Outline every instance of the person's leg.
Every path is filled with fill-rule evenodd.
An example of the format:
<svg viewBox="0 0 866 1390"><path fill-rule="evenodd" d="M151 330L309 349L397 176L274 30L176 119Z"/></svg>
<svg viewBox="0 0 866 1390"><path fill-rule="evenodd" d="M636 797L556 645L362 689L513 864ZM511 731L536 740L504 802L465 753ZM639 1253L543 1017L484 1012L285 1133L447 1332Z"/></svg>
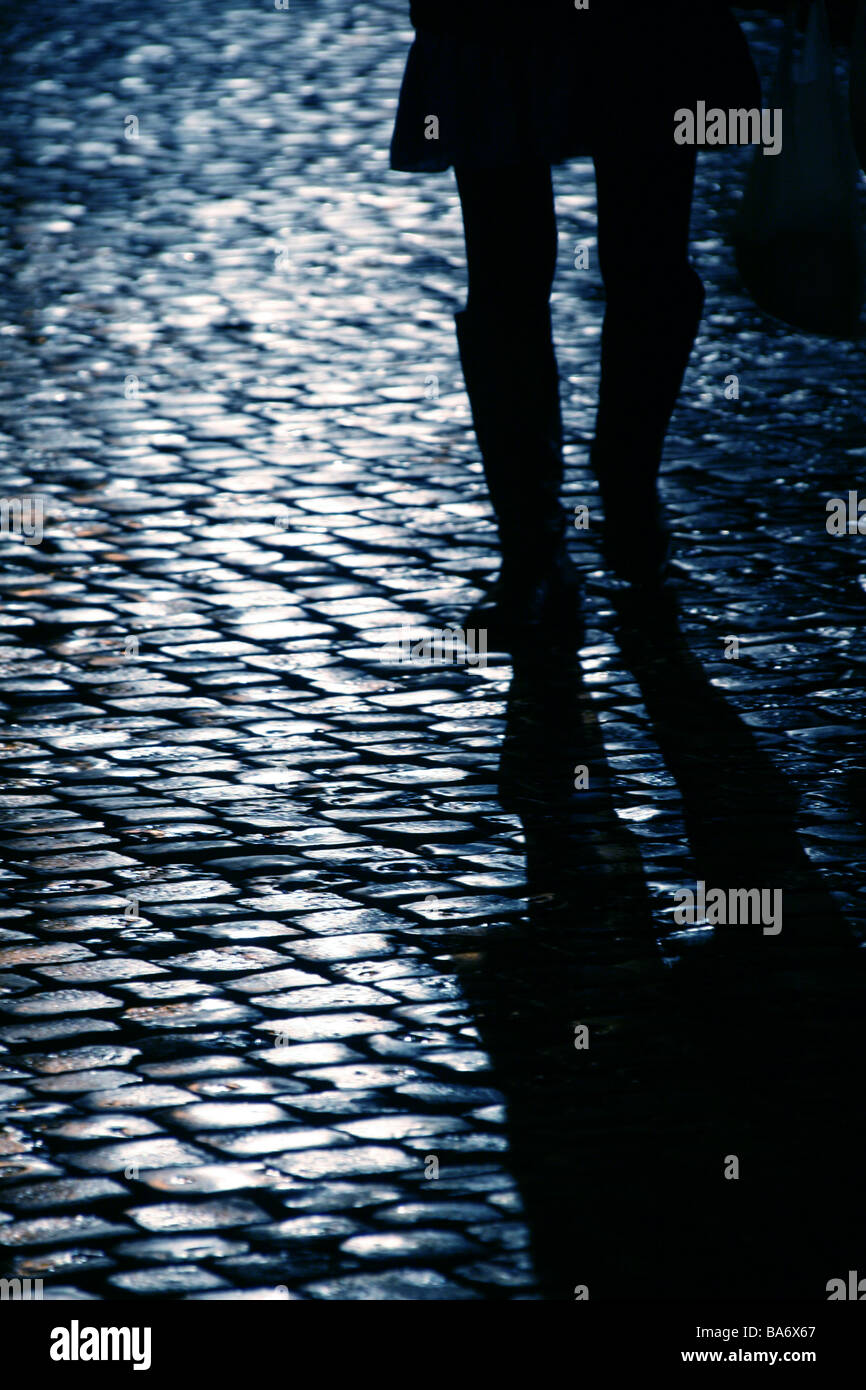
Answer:
<svg viewBox="0 0 866 1390"><path fill-rule="evenodd" d="M462 211L467 261L468 284L467 311L495 318L516 320L547 309L556 264L557 234L551 171L544 163L495 169L469 169L458 167L455 171Z"/></svg>
<svg viewBox="0 0 866 1390"><path fill-rule="evenodd" d="M607 300L602 341L602 373L597 431L600 442L633 441L638 451L632 462L636 469L657 468L667 425L678 395L699 322L704 297L700 281L689 261L689 227L695 167L695 150L674 145L672 138L657 149L602 149L596 153L599 259Z"/></svg>
<svg viewBox="0 0 866 1390"><path fill-rule="evenodd" d="M503 561L499 601L514 620L532 623L545 617L543 610L552 609L551 594L566 579L565 520L558 498L562 479L561 430L557 369L551 334L549 298L556 263L556 223L550 168L542 163L503 169L456 169L467 248L468 289L467 308L456 316L460 355L489 490L498 525Z"/></svg>
<svg viewBox="0 0 866 1390"><path fill-rule="evenodd" d="M648 577L645 569L662 564L668 540L657 518L655 487L667 427L679 393L703 308L703 286L689 262L689 227L695 168L695 150L676 146L667 135L643 147L632 135L631 140L605 144L595 154L598 201L599 258L607 299L602 339L602 369L593 463L600 481L606 514L606 537L628 569L630 546L635 577ZM650 518L638 536L628 534L641 515Z"/></svg>

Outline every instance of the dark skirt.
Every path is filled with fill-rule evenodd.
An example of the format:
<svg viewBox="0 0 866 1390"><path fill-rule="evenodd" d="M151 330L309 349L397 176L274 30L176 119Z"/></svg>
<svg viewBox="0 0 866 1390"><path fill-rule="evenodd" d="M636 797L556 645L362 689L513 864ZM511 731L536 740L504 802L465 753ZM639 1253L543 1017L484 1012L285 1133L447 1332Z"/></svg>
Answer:
<svg viewBox="0 0 866 1390"><path fill-rule="evenodd" d="M552 164L590 152L592 111L587 76L581 71L583 60L575 45L555 48L542 38L529 39L523 47L503 40L456 37L419 31L409 52L391 146L391 168L408 171L442 171L457 163L477 167L502 167L541 158Z"/></svg>
<svg viewBox="0 0 866 1390"><path fill-rule="evenodd" d="M690 0L690 10L649 8L644 17L619 23L613 6L602 12L602 19L558 29L541 25L519 36L497 31L481 35L418 30L407 60L391 147L391 168L406 171L442 171L454 165L494 168L541 160L551 164L593 153L601 140L623 140L648 146L673 136L673 111L703 98L709 106L760 107L760 86L743 34L727 7L708 0Z"/></svg>

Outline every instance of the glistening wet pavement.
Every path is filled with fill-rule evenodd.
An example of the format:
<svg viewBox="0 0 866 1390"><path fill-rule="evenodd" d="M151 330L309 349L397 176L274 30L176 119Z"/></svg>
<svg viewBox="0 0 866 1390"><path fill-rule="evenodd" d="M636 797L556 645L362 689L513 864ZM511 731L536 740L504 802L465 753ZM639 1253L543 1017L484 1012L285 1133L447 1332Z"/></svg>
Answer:
<svg viewBox="0 0 866 1390"><path fill-rule="evenodd" d="M579 661L452 667L397 661L396 640L457 619L497 561L451 330L462 291L462 243L452 177L390 174L386 149L408 35L402 4L295 3L289 13L254 7L80 0L73 13L3 6L2 321L4 498L44 498L42 543L3 537L3 808L0 1240L7 1275L43 1278L48 1298L520 1299L725 1293L823 1297L826 1281L862 1262L859 944L864 926L863 537L827 535L825 504L862 481L863 345L811 339L764 320L742 294L725 231L744 161L725 153L700 162L694 254L708 289L707 315L668 445L665 494L678 538L677 604L634 612L600 569L585 445L592 426L602 296L596 272L573 269L575 247L595 243L592 168L581 161L557 171L561 261L554 302L568 437L569 499L591 509L572 551L586 578L588 630ZM783 886L786 924L779 938L676 928L672 895L702 878L715 886ZM774 27L761 20L750 31L766 68ZM722 1176L728 1155L742 1161L740 1182Z"/></svg>

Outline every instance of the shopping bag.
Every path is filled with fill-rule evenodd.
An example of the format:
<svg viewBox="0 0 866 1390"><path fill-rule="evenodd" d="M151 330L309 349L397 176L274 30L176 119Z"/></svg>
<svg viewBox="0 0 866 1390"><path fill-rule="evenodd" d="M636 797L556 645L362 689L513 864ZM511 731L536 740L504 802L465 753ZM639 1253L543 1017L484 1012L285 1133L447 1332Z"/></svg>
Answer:
<svg viewBox="0 0 866 1390"><path fill-rule="evenodd" d="M803 41L798 43L794 9L788 11L779 65L768 105L782 110L782 144L780 153L767 156L759 145L750 164L743 201L734 230L735 257L745 284L760 307L784 321L811 332L847 337L856 336L862 301L863 285L861 235L858 215L857 164L848 115L836 82L824 0L812 0Z"/></svg>
<svg viewBox="0 0 866 1390"><path fill-rule="evenodd" d="M861 169L866 170L866 0L859 0L852 43L849 94L849 103L852 135Z"/></svg>

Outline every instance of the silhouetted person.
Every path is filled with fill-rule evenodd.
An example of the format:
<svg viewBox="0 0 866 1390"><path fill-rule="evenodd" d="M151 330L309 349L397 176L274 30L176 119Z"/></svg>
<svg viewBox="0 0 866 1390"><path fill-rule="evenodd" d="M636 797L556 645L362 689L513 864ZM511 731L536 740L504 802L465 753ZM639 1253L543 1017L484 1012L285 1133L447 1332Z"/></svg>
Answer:
<svg viewBox="0 0 866 1390"><path fill-rule="evenodd" d="M596 170L600 268L606 291L600 394L592 459L605 510L605 558L619 576L637 582L656 581L665 570L670 540L658 507L656 480L666 431L701 316L704 290L687 256L696 149L674 142L674 111L703 101L722 108L761 107L760 87L743 35L723 0L594 0L582 11L568 0L411 0L416 35L404 78L391 152L392 167L403 170L455 170L464 219L468 269L468 303L456 319L460 356L501 543L502 569L496 592L498 612L513 631L577 624L578 591L566 544L566 519L559 500L562 467L559 389L548 305L558 246L550 164L591 154Z"/></svg>

